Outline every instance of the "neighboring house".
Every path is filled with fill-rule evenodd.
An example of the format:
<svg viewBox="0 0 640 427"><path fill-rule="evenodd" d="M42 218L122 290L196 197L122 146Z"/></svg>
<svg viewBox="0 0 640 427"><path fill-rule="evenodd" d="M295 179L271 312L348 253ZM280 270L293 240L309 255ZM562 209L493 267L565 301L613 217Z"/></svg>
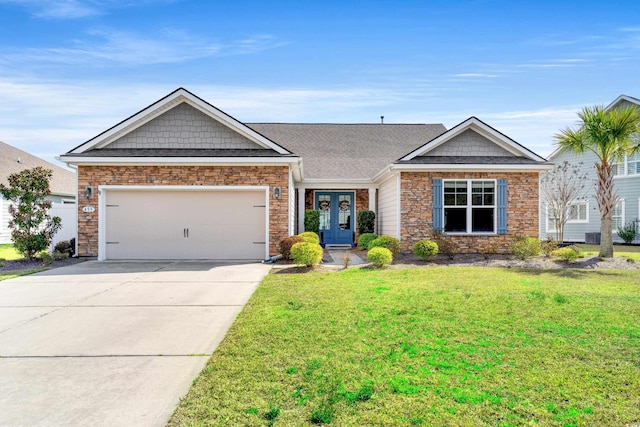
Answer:
<svg viewBox="0 0 640 427"><path fill-rule="evenodd" d="M555 150L548 159L557 165L565 161L575 165L580 165L581 170L588 173L587 194L585 198L571 203L569 219L564 230L564 241L569 242L578 242L599 243L600 223L600 215L595 193L597 179L595 167L597 160L595 154L588 152L579 156L572 153ZM632 221L640 221L640 153L627 157L615 167L614 187L619 197L619 201L614 210L612 223L614 242L623 242L617 235L618 228ZM556 238L553 215L549 213L545 203L541 201L540 210L540 235L543 238L549 237ZM609 109L618 108L634 105L640 108L640 100L626 95L621 95L605 108ZM635 242L640 243L638 236Z"/></svg>
<svg viewBox="0 0 640 427"><path fill-rule="evenodd" d="M19 149L0 141L0 182L8 186L8 176L26 169L31 169L38 166L52 170L52 176L50 182L50 195L47 199L52 201L57 208L64 204L74 204L76 196L76 177L75 173L55 165ZM11 231L8 226L10 220L9 207L9 202L0 196L0 243L11 243ZM67 221L63 217L63 222L68 222L70 227L63 223L63 229L56 234L54 240L58 241L60 236L69 234L68 239L75 236L75 231L67 233L69 229L75 230L76 217L72 215Z"/></svg>
<svg viewBox="0 0 640 427"><path fill-rule="evenodd" d="M441 230L460 243L461 252L475 252L482 247L495 244L502 247L516 234L538 235L538 173L552 166L544 159L474 117L447 131L441 124L310 124L242 123L184 89L179 89L60 157L78 170L79 255L110 259L264 259L277 254L279 239L304 230L304 213L308 208L321 210L321 236L325 244L350 245L356 240L356 212L367 208L377 213L377 232L397 237L406 251L418 240L432 236L434 229Z"/></svg>

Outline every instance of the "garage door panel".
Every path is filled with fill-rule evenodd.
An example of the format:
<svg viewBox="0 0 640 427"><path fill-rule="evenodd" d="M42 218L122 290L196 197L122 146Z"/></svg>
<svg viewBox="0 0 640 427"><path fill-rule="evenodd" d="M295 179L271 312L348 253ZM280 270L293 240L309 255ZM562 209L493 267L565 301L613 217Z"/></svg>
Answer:
<svg viewBox="0 0 640 427"><path fill-rule="evenodd" d="M161 191L138 190L134 191L108 190L107 194L106 221L106 258L111 259L217 259L224 260L263 259L265 255L266 212L264 191Z"/></svg>

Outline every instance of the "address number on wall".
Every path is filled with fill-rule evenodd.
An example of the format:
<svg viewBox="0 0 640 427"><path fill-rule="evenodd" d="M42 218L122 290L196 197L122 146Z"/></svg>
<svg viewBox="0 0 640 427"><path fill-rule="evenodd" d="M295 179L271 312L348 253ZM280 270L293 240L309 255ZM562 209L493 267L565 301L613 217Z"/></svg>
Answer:
<svg viewBox="0 0 640 427"><path fill-rule="evenodd" d="M95 207L91 206L86 206L81 210L86 213L91 213L95 212Z"/></svg>

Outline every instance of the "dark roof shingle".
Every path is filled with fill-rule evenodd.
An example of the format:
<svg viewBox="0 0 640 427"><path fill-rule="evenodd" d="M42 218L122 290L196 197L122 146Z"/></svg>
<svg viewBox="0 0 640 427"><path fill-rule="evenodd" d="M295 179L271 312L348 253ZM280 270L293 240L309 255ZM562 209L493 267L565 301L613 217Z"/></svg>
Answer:
<svg viewBox="0 0 640 427"><path fill-rule="evenodd" d="M442 124L295 124L273 123L244 123L249 127L303 158L305 179L371 179L386 166L447 130Z"/></svg>

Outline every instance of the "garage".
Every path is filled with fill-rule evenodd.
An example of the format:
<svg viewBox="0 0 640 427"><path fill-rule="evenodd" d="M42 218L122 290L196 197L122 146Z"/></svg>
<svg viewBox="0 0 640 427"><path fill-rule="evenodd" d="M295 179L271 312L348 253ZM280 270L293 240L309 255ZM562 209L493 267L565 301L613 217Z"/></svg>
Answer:
<svg viewBox="0 0 640 427"><path fill-rule="evenodd" d="M104 214L100 236L100 259L198 259L221 260L261 260L267 258L267 226L266 191L262 188L157 188L116 188L101 188L101 210Z"/></svg>

